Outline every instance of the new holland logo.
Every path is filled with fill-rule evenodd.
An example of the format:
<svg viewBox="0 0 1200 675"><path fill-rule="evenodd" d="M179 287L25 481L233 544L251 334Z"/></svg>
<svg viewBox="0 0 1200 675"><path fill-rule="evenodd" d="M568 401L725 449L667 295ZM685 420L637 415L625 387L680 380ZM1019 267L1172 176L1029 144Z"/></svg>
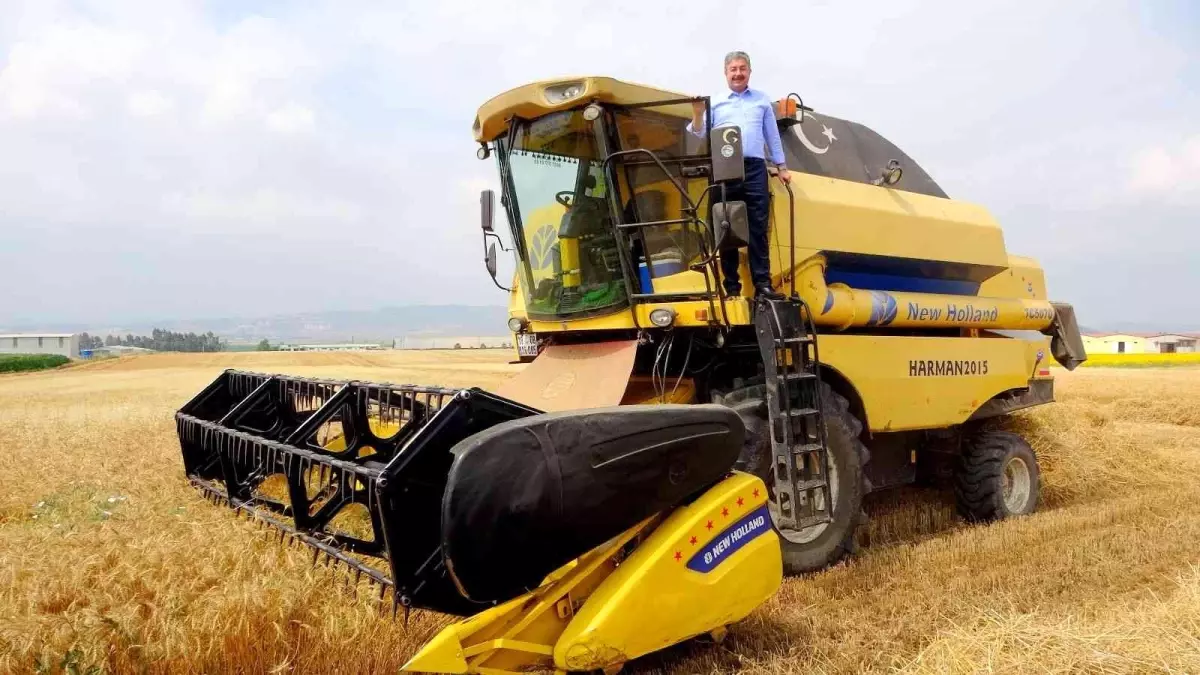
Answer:
<svg viewBox="0 0 1200 675"><path fill-rule="evenodd" d="M764 505L729 526L689 559L687 566L691 570L702 573L710 572L747 544L768 531L771 525L768 507Z"/></svg>
<svg viewBox="0 0 1200 675"><path fill-rule="evenodd" d="M556 230L551 224L546 224L535 231L531 243L531 266L537 270L549 268L553 261L553 247L556 242Z"/></svg>

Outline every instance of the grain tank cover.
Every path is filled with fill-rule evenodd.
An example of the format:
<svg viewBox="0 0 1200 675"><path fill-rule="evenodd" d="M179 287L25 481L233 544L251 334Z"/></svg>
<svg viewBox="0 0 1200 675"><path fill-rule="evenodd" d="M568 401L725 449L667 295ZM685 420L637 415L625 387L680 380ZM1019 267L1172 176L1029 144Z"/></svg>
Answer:
<svg viewBox="0 0 1200 675"><path fill-rule="evenodd" d="M909 156L881 135L862 124L820 113L803 111L803 123L798 118L784 117L778 121L788 169L827 177L869 184L878 179L890 160L898 160L904 172L900 180L892 188L943 198L949 197L932 178Z"/></svg>

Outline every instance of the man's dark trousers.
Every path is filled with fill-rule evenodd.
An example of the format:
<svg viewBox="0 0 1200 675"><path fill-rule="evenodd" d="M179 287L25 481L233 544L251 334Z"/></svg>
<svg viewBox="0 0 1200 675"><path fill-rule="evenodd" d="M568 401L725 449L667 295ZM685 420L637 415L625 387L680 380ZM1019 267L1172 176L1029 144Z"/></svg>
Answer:
<svg viewBox="0 0 1200 675"><path fill-rule="evenodd" d="M730 181L726 183L726 199L732 201L740 200L746 202L749 225L749 259L752 283L755 287L770 284L770 274L768 244L767 238L769 201L768 174L765 159L748 157L744 161L744 179L740 181ZM740 281L738 275L738 262L740 257L736 251L723 252L721 261L723 284L728 295L740 292Z"/></svg>

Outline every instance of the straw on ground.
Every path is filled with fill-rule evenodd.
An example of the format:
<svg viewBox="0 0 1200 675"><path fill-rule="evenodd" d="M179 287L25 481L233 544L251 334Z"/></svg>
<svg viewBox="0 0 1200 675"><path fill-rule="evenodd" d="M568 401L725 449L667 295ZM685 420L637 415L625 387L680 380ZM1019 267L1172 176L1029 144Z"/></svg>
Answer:
<svg viewBox="0 0 1200 675"><path fill-rule="evenodd" d="M184 483L172 412L226 367L307 375L489 388L517 370L506 351L157 355L101 362L59 371L0 376L0 672L58 672L64 662L108 672L194 673L257 672L392 672L447 620L417 611L407 625L382 617L369 594L348 588L303 550L281 548L276 537L206 502ZM965 525L955 517L949 494L912 489L870 498L866 548L851 562L807 578L794 579L719 646L686 644L632 665L634 672L1091 672L1200 671L1200 384L1200 370L1059 370L1059 403L1014 419L1040 454L1044 473L1043 509L1031 517L986 527Z"/></svg>

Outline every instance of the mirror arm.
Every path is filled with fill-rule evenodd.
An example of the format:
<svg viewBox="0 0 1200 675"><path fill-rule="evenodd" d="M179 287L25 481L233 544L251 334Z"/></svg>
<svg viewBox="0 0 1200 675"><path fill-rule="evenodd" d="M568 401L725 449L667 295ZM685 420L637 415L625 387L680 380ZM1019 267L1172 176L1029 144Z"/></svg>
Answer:
<svg viewBox="0 0 1200 675"><path fill-rule="evenodd" d="M511 288L507 288L501 285L495 277L491 276L492 281L497 288L506 292L511 292L512 290Z"/></svg>
<svg viewBox="0 0 1200 675"><path fill-rule="evenodd" d="M514 249L510 249L504 246L502 239L499 235L494 232L485 232L484 235L485 244L488 237L492 237L495 238L501 250L505 252L510 252Z"/></svg>
<svg viewBox="0 0 1200 675"><path fill-rule="evenodd" d="M499 289L510 293L513 290L505 287L498 282L495 273L492 269L494 249L489 250L486 244L487 238L489 233L484 233L484 256L485 268L489 272L489 276L493 282ZM499 236L492 233L489 234L499 240Z"/></svg>

